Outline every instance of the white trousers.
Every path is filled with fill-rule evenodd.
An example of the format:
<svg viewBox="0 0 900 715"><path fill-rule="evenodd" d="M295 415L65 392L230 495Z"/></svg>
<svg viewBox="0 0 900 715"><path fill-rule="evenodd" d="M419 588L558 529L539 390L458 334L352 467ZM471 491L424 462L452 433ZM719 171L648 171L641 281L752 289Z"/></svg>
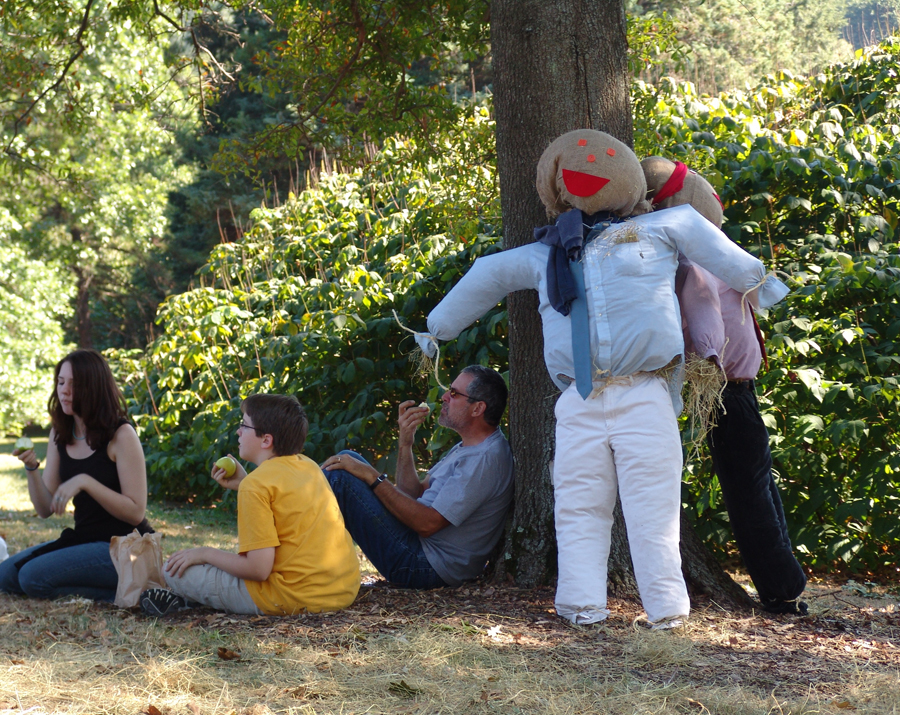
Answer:
<svg viewBox="0 0 900 715"><path fill-rule="evenodd" d="M597 622L607 618L607 571L617 487L622 504L635 574L643 606L651 623L689 614L690 603L682 573L679 547L680 533L680 494L682 452L677 423L665 380L652 374L635 375L628 384L612 384L595 396L583 401L573 385L563 392L556 405L556 448L553 472L559 575L555 606L558 614L576 623Z"/></svg>

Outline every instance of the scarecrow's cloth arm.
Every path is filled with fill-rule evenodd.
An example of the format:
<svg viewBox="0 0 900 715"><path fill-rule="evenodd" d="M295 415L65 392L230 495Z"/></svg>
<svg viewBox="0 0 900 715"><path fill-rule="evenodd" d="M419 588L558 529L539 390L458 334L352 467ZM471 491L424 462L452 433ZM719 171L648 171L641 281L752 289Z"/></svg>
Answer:
<svg viewBox="0 0 900 715"><path fill-rule="evenodd" d="M680 306L686 349L704 359L712 359L719 364L725 341L724 323L721 312L721 306L716 280L708 271L693 263L680 253L675 282L675 289Z"/></svg>
<svg viewBox="0 0 900 715"><path fill-rule="evenodd" d="M766 308L779 302L790 292L786 285L772 275L767 275L763 263L739 247L688 204L658 212L666 218L664 230L667 240L690 260L706 269L742 295L746 293L753 308Z"/></svg>
<svg viewBox="0 0 900 715"><path fill-rule="evenodd" d="M455 339L462 330L481 317L509 293L520 290L538 288L541 273L539 269L542 259L546 262L546 254L541 254L537 244L530 244L522 247L507 250L477 259L471 268L428 316L427 325L432 336L443 341Z"/></svg>

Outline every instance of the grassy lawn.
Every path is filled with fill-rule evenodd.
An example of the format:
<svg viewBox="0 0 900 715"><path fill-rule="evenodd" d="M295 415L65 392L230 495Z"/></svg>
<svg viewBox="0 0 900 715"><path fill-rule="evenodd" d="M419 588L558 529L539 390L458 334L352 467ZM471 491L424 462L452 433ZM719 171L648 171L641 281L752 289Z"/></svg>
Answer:
<svg viewBox="0 0 900 715"><path fill-rule="evenodd" d="M698 602L688 626L678 632L651 633L639 624L639 604L613 601L614 616L600 627L569 627L554 616L552 589L526 589L484 583L426 593L397 590L369 577L354 605L343 612L283 618L228 616L199 608L159 622L133 612L79 599L44 602L0 594L0 713L196 715L265 715L269 713L448 713L698 713L900 713L900 606L893 586L816 580L807 592L811 615L801 619L726 612L709 602ZM0 441L0 531L13 551L56 536L72 516L37 519L28 499L24 472L11 454L12 440ZM235 548L234 515L223 510L151 505L148 514L155 528L163 532L165 554L190 544Z"/></svg>

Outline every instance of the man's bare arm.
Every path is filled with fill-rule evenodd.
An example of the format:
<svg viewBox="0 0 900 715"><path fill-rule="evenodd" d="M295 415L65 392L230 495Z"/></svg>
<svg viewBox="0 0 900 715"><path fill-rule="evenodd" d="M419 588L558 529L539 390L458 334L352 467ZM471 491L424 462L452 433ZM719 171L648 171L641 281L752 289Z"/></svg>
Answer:
<svg viewBox="0 0 900 715"><path fill-rule="evenodd" d="M420 497L427 487L427 481L420 481L416 466L413 448L415 433L419 426L424 423L430 412L429 408L415 405L414 401L408 400L400 404L398 422L399 428L397 466L395 478L397 487L400 491L414 499Z"/></svg>
<svg viewBox="0 0 900 715"><path fill-rule="evenodd" d="M423 504L396 487L385 479L375 487L374 493L389 512L404 524L424 537L429 537L447 526L451 523L432 507ZM327 459L322 466L324 470L343 469L371 487L381 475L374 467L347 455L335 455Z"/></svg>

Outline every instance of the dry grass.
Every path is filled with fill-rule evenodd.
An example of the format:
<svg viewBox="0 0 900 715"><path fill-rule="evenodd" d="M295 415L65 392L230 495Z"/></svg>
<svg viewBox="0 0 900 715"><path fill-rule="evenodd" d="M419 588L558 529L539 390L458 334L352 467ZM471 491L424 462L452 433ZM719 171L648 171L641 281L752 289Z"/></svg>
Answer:
<svg viewBox="0 0 900 715"><path fill-rule="evenodd" d="M356 603L345 612L288 618L236 617L197 609L163 622L81 599L46 603L0 594L0 713L23 713L191 715L353 713L545 713L552 715L584 713L752 713L799 714L856 712L883 715L900 713L900 611L896 594L879 587L819 582L809 588L810 617L799 619L724 612L711 603L699 603L686 627L675 632L649 632L634 621L641 611L636 603L613 602L614 617L596 628L566 626L552 614L552 590L480 585L428 593L395 590L379 582L364 587ZM186 543L231 543L230 517L154 507L150 515L164 526L166 552ZM39 537L29 510L21 508L22 470L12 473L0 455L0 532ZM222 660L219 649L241 654L239 659ZM58 521L46 529L55 533L61 527Z"/></svg>

